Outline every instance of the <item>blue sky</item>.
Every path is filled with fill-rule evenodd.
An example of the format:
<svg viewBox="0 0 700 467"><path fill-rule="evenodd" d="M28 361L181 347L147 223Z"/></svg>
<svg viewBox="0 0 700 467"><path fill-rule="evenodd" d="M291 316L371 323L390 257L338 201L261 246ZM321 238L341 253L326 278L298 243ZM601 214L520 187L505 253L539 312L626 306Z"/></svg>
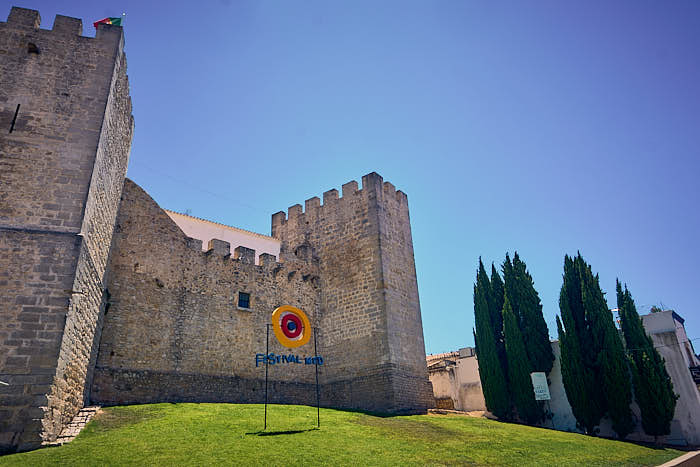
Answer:
<svg viewBox="0 0 700 467"><path fill-rule="evenodd" d="M604 1L306 1L221 0L186 2L13 0L13 4L39 10L48 29L56 13L83 18L85 35L95 35L91 21L125 13L126 50L136 126L128 175L147 190L161 206L269 235L271 214L374 171L408 194L427 353L438 353L473 344L472 286L479 257L501 264L506 252L518 251L535 279L552 337L565 254L580 252L598 274L612 308L616 276L627 283L641 311L662 304L685 317L689 338L700 338L698 243L700 236L698 175L700 142L700 2Z"/></svg>

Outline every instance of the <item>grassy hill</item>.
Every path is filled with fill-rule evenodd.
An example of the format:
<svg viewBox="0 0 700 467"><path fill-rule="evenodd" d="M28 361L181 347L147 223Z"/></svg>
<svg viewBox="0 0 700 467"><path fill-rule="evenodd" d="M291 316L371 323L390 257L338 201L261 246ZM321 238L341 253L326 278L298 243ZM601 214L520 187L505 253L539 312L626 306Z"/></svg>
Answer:
<svg viewBox="0 0 700 467"><path fill-rule="evenodd" d="M105 408L83 431L76 440L63 446L0 457L0 466L27 465L240 465L306 465L311 464L350 465L459 464L482 465L656 465L683 454L675 450L650 448L628 443L456 415L432 415L383 418L359 413L321 409L321 428L316 430L316 409L311 407L274 405L268 407L268 429L263 434L263 406L226 404L157 404Z"/></svg>

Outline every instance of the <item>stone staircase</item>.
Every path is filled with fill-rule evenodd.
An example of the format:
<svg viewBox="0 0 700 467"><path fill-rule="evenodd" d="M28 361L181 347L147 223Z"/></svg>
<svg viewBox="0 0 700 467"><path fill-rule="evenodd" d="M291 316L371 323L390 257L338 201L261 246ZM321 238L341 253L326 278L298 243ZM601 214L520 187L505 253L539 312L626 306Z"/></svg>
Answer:
<svg viewBox="0 0 700 467"><path fill-rule="evenodd" d="M91 406L89 407L84 407L62 431L56 440L52 442L47 442L41 443L45 446L58 446L69 442L76 438L80 432L86 425L100 410L100 406Z"/></svg>

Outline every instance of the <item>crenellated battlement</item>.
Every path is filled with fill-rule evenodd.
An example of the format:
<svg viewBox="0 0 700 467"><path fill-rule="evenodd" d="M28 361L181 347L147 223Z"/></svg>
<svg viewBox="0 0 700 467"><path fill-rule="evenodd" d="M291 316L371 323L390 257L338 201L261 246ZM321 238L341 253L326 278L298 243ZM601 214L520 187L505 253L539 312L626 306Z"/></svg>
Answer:
<svg viewBox="0 0 700 467"><path fill-rule="evenodd" d="M22 8L13 6L6 22L15 26L21 26L29 28L38 29L41 23L41 18L39 12L36 10Z"/></svg>
<svg viewBox="0 0 700 467"><path fill-rule="evenodd" d="M282 270L286 271L286 277L290 280L295 277L302 278L304 282L318 277L318 267L317 260L311 256L310 247L302 245L294 255L284 260L268 253L263 253L257 256L259 264L255 264L256 250L241 246L234 248L232 254L230 242L212 238L208 243L208 250L202 251L202 240L186 237L185 242L186 247L202 257L218 257L229 261L234 265L254 268L257 272L273 270L275 277Z"/></svg>
<svg viewBox="0 0 700 467"><path fill-rule="evenodd" d="M394 412L415 411L430 405L430 390L425 365L410 356L424 355L424 348L407 195L374 171L362 177L361 184L353 180L342 185L341 190L331 189L322 194L322 199L315 197L272 216L272 236L280 241L280 256L285 260L317 259L319 266L319 280L322 285L320 325L324 330L324 351L329 359L343 360L348 348L363 348L363 355L350 362L346 360L342 369L328 367L326 376L331 381L345 381L356 377L364 380L373 371L386 372L377 368L377 362L391 362L395 369L390 371L391 387L387 388L382 400L372 400L378 409ZM374 386L366 387L368 395L374 393Z"/></svg>
<svg viewBox="0 0 700 467"><path fill-rule="evenodd" d="M84 36L82 20L57 14L50 29L42 29L39 11L14 7L0 27L0 121L7 125L0 140L0 153L5 154L9 183L0 183L0 198L5 202L0 229L0 249L12 253L0 256L0 270L7 270L16 280L0 282L0 295L10 307L0 320L0 363L10 396L0 409L10 423L0 423L0 450L36 448L42 440L53 441L86 401L109 404L192 401L261 402L261 369L252 356L267 350L267 333L272 311L284 304L303 309L314 326L314 339L328 364L319 370L323 406L393 413L423 412L432 402L427 376L407 196L373 172L272 215L272 238L162 209L146 192L125 177L134 126L124 50L124 31L118 26L99 24L94 38ZM276 403L315 403L314 373L300 369L269 374ZM282 344L270 336L271 352L283 352Z"/></svg>
<svg viewBox="0 0 700 467"><path fill-rule="evenodd" d="M28 31L36 30L42 33L49 33L55 36L62 36L66 38L73 36L80 37L83 39L102 41L107 40L112 41L115 39L122 40L122 27L118 26L103 24L98 25L96 34L94 38L83 36L83 24L81 19L60 15L56 15L51 30L40 29L41 23L41 17L38 11L19 7L12 7L5 24L13 28L24 29ZM0 25L4 24L0 21Z"/></svg>
<svg viewBox="0 0 700 467"><path fill-rule="evenodd" d="M301 224L306 221L306 217L317 218L326 216L329 209L336 211L345 207L348 201L358 197L375 198L380 202L394 202L407 207L407 197L405 193L396 189L392 183L383 181L381 175L373 172L362 177L362 188L359 188L358 182L354 180L342 185L341 189L342 197L340 197L338 189L332 189L323 193L323 204L319 197L313 197L305 201L303 209L301 204L296 204L288 208L287 212L280 211L272 215L272 236L278 239L278 231L280 227L290 221L296 221Z"/></svg>

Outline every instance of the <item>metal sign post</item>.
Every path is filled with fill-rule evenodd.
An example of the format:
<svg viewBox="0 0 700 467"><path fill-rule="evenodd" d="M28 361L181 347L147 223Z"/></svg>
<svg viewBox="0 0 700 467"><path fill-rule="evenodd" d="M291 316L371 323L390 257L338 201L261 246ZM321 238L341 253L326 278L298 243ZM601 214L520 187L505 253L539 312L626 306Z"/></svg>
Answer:
<svg viewBox="0 0 700 467"><path fill-rule="evenodd" d="M264 424L264 430L266 430L267 409L268 397L268 367L270 367L265 360L265 401ZM269 355L269 334L270 324L266 324L266 352L265 356Z"/></svg>
<svg viewBox="0 0 700 467"><path fill-rule="evenodd" d="M272 315L272 324L266 324L266 347L265 354L255 353L255 364L257 368L261 362L265 367L264 406L264 432L267 428L267 411L269 399L269 365L289 364L314 365L315 369L317 419L317 428L320 428L320 400L319 365L323 365L323 358L318 355L318 344L317 340L318 327L311 327L311 322L303 311L290 305L284 305L275 309ZM307 345L313 333L314 343L314 356L302 356L291 353L278 355L270 352L270 344L269 339L271 326L279 343L284 347L291 349Z"/></svg>
<svg viewBox="0 0 700 467"><path fill-rule="evenodd" d="M320 394L318 372L318 363L317 340L317 334L318 328L314 326L314 346L315 368L316 389L317 401L317 427L320 428Z"/></svg>

